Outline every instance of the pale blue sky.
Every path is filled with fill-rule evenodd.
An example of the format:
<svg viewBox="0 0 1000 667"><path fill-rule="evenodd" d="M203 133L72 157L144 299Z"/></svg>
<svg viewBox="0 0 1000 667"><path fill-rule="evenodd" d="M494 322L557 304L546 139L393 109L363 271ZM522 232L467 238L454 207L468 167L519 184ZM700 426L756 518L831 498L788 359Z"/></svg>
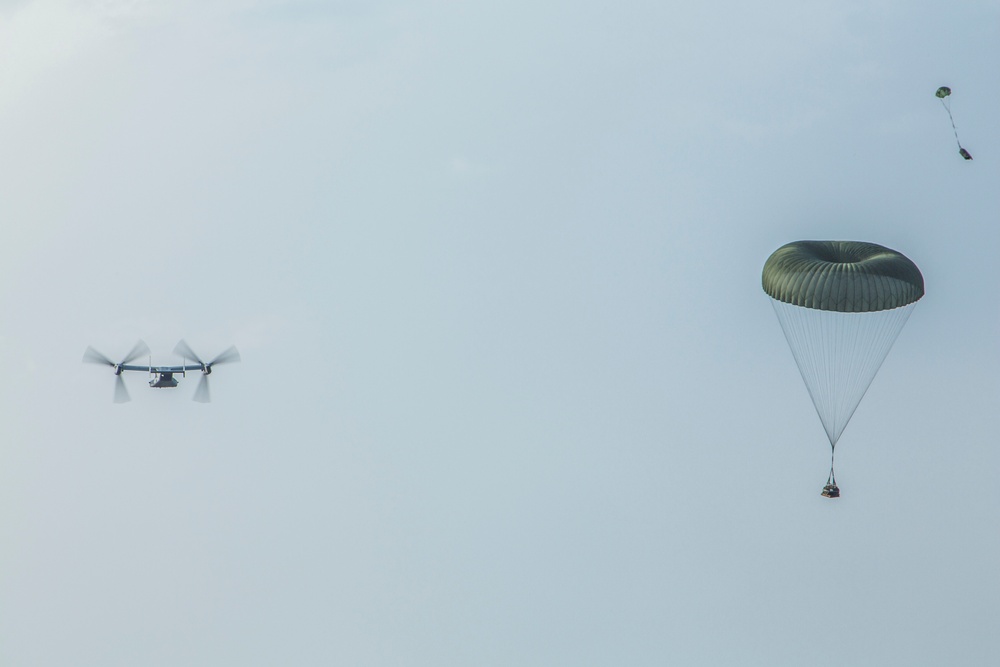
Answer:
<svg viewBox="0 0 1000 667"><path fill-rule="evenodd" d="M0 663L13 666L256 665L800 665L822 659L849 665L987 664L995 660L1000 456L994 436L998 399L997 219L1000 4L883 2L662 3L285 2L266 0L192 2L27 0L0 3L0 350L6 374L0 389ZM764 260L780 245L798 239L863 239L901 250L922 269L928 289L837 447L841 500L821 499L829 446L759 279ZM148 390L143 377L128 377L133 402L114 406L111 374L79 361L88 344L115 358L140 337L165 364L180 337L208 358L235 342L244 360L213 375L213 404L193 404L194 377L174 390ZM972 163L960 159L936 87L952 86L952 111Z"/></svg>

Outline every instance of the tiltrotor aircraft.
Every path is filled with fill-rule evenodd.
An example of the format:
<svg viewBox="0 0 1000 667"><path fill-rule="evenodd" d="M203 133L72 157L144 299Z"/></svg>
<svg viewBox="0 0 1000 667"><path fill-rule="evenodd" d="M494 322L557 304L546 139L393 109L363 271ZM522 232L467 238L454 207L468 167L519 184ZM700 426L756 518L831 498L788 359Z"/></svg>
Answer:
<svg viewBox="0 0 1000 667"><path fill-rule="evenodd" d="M213 367L220 364L240 361L240 356L236 347L232 346L218 355L209 362L205 363L191 349L183 339L175 346L174 353L183 358L184 364L173 366L153 366L150 360L148 365L129 365L139 357L149 355L149 348L141 339L120 362L116 363L92 347L88 347L83 356L83 361L113 367L116 376L113 402L118 403L128 402L130 397L122 376L124 371L138 371L150 373L149 387L170 388L178 386L177 373L186 378L186 371L201 371L202 375L193 396L194 401L210 403L208 376L212 373ZM189 360L196 363L188 364Z"/></svg>

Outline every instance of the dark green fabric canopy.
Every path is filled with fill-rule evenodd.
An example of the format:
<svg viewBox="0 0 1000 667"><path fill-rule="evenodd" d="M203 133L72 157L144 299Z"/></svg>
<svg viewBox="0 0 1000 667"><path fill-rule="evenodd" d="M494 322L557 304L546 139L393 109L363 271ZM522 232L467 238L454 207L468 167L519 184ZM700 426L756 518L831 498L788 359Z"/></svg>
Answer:
<svg viewBox="0 0 1000 667"><path fill-rule="evenodd" d="M763 269L762 282L764 291L773 298L789 304L815 309L839 312L869 312L887 310L904 306L919 300L924 294L923 277L915 264L902 254L874 243L846 241L797 241L782 246L769 257Z"/></svg>

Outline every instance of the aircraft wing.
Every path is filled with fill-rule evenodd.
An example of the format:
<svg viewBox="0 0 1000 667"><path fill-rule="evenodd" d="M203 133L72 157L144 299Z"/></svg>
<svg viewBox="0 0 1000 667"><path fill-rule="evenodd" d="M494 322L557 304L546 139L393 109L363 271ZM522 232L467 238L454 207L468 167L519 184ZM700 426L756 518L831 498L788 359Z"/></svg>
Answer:
<svg viewBox="0 0 1000 667"><path fill-rule="evenodd" d="M119 367L124 371L136 371L158 373L180 373L188 371L202 371L202 365L161 366L151 366L145 365L141 366L135 365L123 365Z"/></svg>

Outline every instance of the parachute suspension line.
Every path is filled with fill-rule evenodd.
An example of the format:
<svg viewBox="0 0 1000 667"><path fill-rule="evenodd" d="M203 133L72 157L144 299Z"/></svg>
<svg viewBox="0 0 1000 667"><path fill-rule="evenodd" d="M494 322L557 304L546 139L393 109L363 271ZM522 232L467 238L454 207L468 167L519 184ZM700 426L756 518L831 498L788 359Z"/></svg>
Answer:
<svg viewBox="0 0 1000 667"><path fill-rule="evenodd" d="M798 368L832 446L836 444L912 311L914 304L890 310L864 313L845 313L804 308L772 299L772 303Z"/></svg>
<svg viewBox="0 0 1000 667"><path fill-rule="evenodd" d="M831 466L828 478L821 494L822 496L830 498L836 498L840 497L840 492L836 482L834 468L834 447L831 447Z"/></svg>
<svg viewBox="0 0 1000 667"><path fill-rule="evenodd" d="M942 97L941 101L942 105L946 110L948 114L957 144L960 150L960 152L964 150L960 142L956 126L953 119L952 113L950 109L950 104L946 103Z"/></svg>
<svg viewBox="0 0 1000 667"><path fill-rule="evenodd" d="M856 313L818 310L785 303L772 298L772 304L799 370L831 445L831 464L829 477L823 492L824 497L839 497L834 471L835 447L915 306L916 302L889 310Z"/></svg>

